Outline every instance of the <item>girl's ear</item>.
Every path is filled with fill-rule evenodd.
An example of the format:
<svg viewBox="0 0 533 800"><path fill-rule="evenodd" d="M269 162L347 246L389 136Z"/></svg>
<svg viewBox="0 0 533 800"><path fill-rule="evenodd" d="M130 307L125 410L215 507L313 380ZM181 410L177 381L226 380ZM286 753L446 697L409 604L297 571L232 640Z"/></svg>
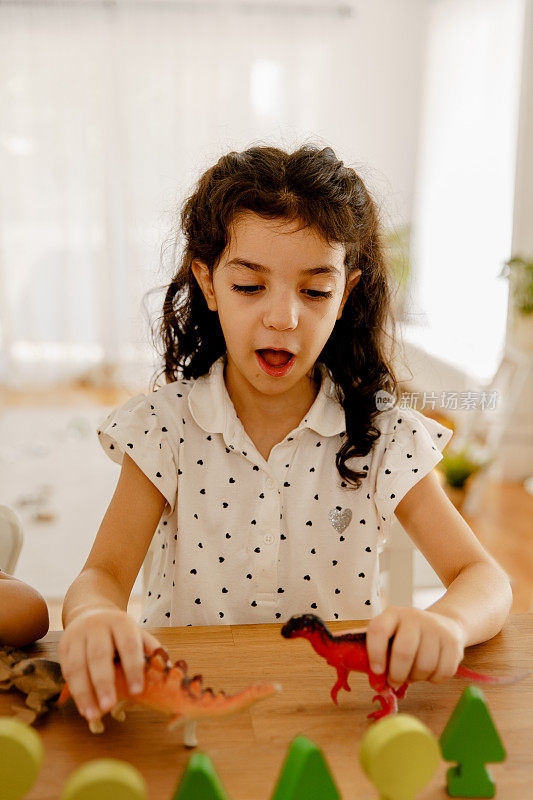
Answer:
<svg viewBox="0 0 533 800"><path fill-rule="evenodd" d="M343 310L345 304L351 292L358 282L362 273L362 269L356 269L349 277L347 283L340 306L338 312L337 317L337 321L341 317Z"/></svg>
<svg viewBox="0 0 533 800"><path fill-rule="evenodd" d="M212 283L210 279L209 272L207 265L195 258L191 263L191 269L203 293L209 309L213 311L217 310L216 300L214 295Z"/></svg>
<svg viewBox="0 0 533 800"><path fill-rule="evenodd" d="M347 293L349 294L351 290L358 282L362 273L362 269L356 269L350 276L347 283Z"/></svg>
<svg viewBox="0 0 533 800"><path fill-rule="evenodd" d="M203 277L201 277L207 270L206 265L198 259L193 259L191 263L191 269L196 279L201 288L202 285Z"/></svg>

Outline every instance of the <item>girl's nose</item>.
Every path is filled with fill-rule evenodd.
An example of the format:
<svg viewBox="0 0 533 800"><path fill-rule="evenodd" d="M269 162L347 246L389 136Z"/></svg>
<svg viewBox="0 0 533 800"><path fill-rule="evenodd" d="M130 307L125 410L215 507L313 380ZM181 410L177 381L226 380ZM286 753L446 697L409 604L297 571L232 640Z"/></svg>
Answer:
<svg viewBox="0 0 533 800"><path fill-rule="evenodd" d="M279 292L267 300L263 313L263 319L265 326L279 327L285 329L295 327L297 323L299 310L299 300L288 292Z"/></svg>

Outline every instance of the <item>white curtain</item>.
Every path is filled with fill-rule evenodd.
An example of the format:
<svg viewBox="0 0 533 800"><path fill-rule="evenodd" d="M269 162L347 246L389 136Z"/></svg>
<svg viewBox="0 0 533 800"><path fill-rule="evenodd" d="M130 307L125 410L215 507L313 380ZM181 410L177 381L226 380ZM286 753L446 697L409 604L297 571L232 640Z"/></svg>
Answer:
<svg viewBox="0 0 533 800"><path fill-rule="evenodd" d="M133 2L118 5L91 3L21 3L0 5L0 302L2 346L0 381L8 386L65 377L97 364L142 366L153 361L141 301L147 290L168 281L170 266L158 272L161 244L170 236L178 207L201 172L226 151L275 137L282 146L321 136L322 107L335 80L332 58L338 47L347 45L346 28L353 22L348 3L317 2L276 4L241 3ZM147 300L146 311L153 316L163 298L159 294Z"/></svg>
<svg viewBox="0 0 533 800"><path fill-rule="evenodd" d="M0 7L0 384L16 386L68 377L99 364L118 366L142 385L154 370L146 320L160 311L161 293L145 297L147 291L169 280L170 252L159 270L161 246L173 232L177 209L203 171L225 151L268 141L289 148L309 139L333 146L344 161L358 168L382 207L385 225L414 223L412 320L430 327L417 327L421 345L479 375L493 374L505 327L507 286L495 277L510 247L523 0L363 0L337 3L330 0L212 0L131 0L115 4L21 0ZM419 133L419 102L424 102Z"/></svg>
<svg viewBox="0 0 533 800"><path fill-rule="evenodd" d="M408 337L439 357L453 363L483 382L487 382L496 370L504 348L508 288L505 280L497 277L505 260L511 256L511 245L524 5L523 0L437 0L429 3L419 152L413 220L412 249L415 277Z"/></svg>

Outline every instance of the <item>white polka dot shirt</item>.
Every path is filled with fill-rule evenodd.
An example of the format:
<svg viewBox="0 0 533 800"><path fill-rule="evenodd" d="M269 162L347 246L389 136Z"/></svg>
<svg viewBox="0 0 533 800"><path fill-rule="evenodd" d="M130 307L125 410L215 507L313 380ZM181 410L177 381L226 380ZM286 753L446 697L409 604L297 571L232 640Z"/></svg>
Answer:
<svg viewBox="0 0 533 800"><path fill-rule="evenodd" d="M415 410L398 406L379 413L373 422L383 432L367 456L348 459L348 466L367 473L358 491L341 478L334 459L346 437L345 412L333 395L335 387L325 367L318 363L323 381L313 404L298 426L272 449L266 462L246 433L226 389L223 374L225 354L212 365L209 374L194 380L178 380L146 395L139 394L108 414L98 429L99 440L107 455L119 465L126 451L165 497L167 502L152 541L153 560L140 621L142 626L176 626L283 622L296 613L314 613L326 620L370 618L380 613L378 555L386 541L394 509L404 495L442 459L441 452L454 432Z"/></svg>

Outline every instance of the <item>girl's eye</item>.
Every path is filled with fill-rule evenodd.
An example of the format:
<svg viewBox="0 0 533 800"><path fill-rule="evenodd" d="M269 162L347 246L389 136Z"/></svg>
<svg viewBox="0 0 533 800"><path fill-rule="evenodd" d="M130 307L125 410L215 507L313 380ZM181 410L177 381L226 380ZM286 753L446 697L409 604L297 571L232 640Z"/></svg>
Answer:
<svg viewBox="0 0 533 800"><path fill-rule="evenodd" d="M332 296L332 292L330 291L307 290L311 300L319 300L325 298L329 298ZM231 288L234 291L240 292L246 294L254 294L256 289L262 288L258 286L245 286L237 285L233 284Z"/></svg>

